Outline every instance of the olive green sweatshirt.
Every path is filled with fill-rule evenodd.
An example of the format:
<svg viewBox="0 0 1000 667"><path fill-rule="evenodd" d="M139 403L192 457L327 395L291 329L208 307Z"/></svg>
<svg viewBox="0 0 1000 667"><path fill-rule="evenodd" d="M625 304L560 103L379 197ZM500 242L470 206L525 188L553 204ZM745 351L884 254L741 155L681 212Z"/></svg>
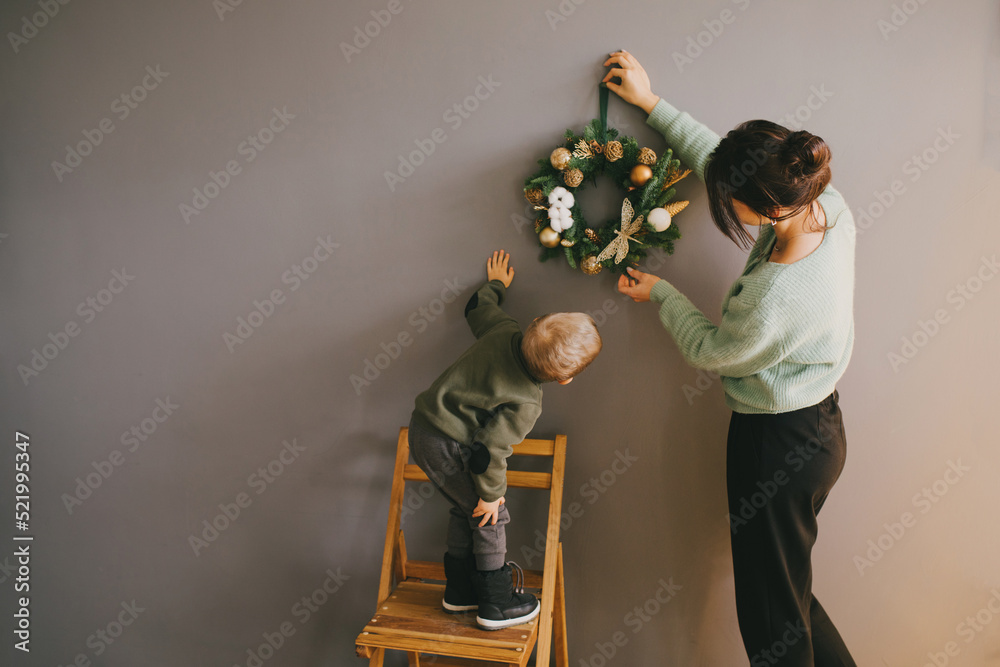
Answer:
<svg viewBox="0 0 1000 667"><path fill-rule="evenodd" d="M482 501L492 502L503 496L506 490L506 460L512 453L513 446L525 438L541 413L542 388L540 383L528 370L521 349L522 333L517 322L500 308L507 288L498 280L492 280L483 285L471 298L465 309L465 316L477 340L423 392L417 396L412 417L417 424L470 447L471 455L469 463L476 488Z"/></svg>

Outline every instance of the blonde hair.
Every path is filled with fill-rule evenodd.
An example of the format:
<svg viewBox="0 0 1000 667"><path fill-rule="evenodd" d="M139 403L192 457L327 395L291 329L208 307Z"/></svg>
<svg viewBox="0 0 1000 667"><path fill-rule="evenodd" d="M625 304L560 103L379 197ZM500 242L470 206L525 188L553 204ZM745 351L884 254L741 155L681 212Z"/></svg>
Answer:
<svg viewBox="0 0 1000 667"><path fill-rule="evenodd" d="M529 369L533 376L544 382L568 380L581 372L595 359L602 347L602 340L593 319L585 313L552 313L539 317L529 325L523 336L522 351Z"/></svg>

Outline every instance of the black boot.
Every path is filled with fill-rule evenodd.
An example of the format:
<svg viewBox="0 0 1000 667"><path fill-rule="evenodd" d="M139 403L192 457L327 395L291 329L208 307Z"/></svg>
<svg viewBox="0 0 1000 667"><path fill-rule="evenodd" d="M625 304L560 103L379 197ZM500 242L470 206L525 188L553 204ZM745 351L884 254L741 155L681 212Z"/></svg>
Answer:
<svg viewBox="0 0 1000 667"><path fill-rule="evenodd" d="M494 630L524 623L534 618L539 613L539 603L535 596L523 592L523 571L516 563L508 562L501 569L489 571L477 571L474 578L476 594L479 601L477 624L483 629ZM512 580L512 565L518 576L518 585L516 591Z"/></svg>
<svg viewBox="0 0 1000 667"><path fill-rule="evenodd" d="M475 559L472 554L464 558L457 558L446 552L443 560L446 577L446 585L443 600L443 608L448 613L459 613L478 609L476 592L473 583L473 578L476 572Z"/></svg>

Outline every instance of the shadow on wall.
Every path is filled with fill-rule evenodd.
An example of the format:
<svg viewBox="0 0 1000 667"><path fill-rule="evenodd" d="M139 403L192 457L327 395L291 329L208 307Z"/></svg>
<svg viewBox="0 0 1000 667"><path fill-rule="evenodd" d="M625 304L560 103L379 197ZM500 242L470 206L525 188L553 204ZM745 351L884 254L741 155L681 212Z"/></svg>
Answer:
<svg viewBox="0 0 1000 667"><path fill-rule="evenodd" d="M322 339L322 347L275 346L289 335L277 328L261 332L233 354L220 354L193 391L184 398L185 405L198 406L187 425L193 436L177 454L187 462L174 482L185 503L164 516L165 550L176 553L170 576L186 585L166 588L148 613L157 621L134 626L146 647L160 647L165 655L182 647L191 652L191 664L201 664L213 652L229 664L248 664L254 655L266 664L268 656L322 656L338 665L354 660L353 639L375 602L398 426L394 422L383 432L344 432L344 425L359 405L352 400L338 405L334 398L349 393L343 349L363 349L372 332L357 335L345 348ZM190 638L191 627L220 628L220 619L240 615L239 631L224 637L213 631L194 641ZM335 369L332 373L316 372L317 368Z"/></svg>

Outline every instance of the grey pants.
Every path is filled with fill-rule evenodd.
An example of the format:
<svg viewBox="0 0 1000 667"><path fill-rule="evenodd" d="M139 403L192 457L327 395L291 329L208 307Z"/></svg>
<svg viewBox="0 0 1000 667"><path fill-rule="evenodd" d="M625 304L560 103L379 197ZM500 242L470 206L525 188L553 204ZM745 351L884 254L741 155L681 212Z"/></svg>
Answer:
<svg viewBox="0 0 1000 667"><path fill-rule="evenodd" d="M415 462L427 475L436 488L452 504L446 540L448 553L457 558L466 558L470 553L475 555L477 569L483 571L500 569L504 565L506 553L506 537L505 526L509 521L509 514L505 504L500 505L496 525L488 523L482 527L478 525L482 518L471 516L480 499L468 465L471 448L436 432L430 431L416 424L411 419L408 429L409 448Z"/></svg>

